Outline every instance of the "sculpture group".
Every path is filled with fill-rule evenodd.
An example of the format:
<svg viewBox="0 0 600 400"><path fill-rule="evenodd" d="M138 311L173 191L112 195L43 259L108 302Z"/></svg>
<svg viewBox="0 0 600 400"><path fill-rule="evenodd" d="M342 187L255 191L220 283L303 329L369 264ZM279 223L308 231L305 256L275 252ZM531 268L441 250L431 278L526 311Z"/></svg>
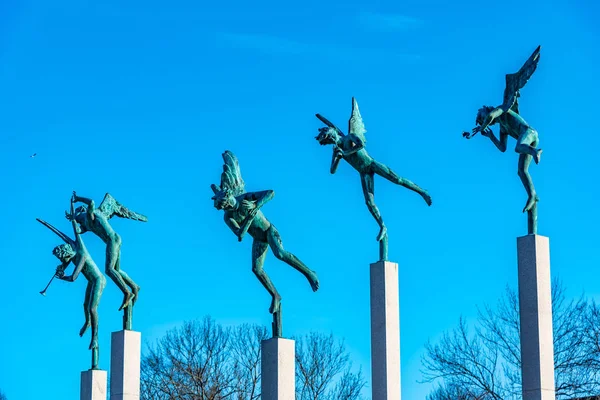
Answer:
<svg viewBox="0 0 600 400"><path fill-rule="evenodd" d="M54 248L53 253L60 261L53 277L73 283L81 273L88 280L84 303L85 322L79 333L81 337L91 327L92 370L98 367L98 304L107 281L87 250L82 238L85 232L92 232L106 244L105 273L124 294L119 309L124 311L124 329L131 329L133 307L138 298L140 288L121 267L120 259L121 239L109 222L113 216L145 222L147 218L124 207L107 193L99 207L90 199L78 196L74 191L66 217L70 221L73 234L73 239L43 220L37 219L61 238L65 243ZM222 156L224 162L219 185L212 184L214 208L223 211L224 222L240 241L248 234L252 239L252 271L271 297L269 311L273 316L273 337L282 337L281 306L282 298L264 269L264 262L269 249L277 259L289 265L305 277L312 290L316 292L320 286L316 272L303 263L296 255L284 249L279 232L263 213L263 207L274 198L274 190L246 191L237 157L230 151L225 151ZM464 131L463 136L468 139L479 133L486 137L502 152L506 152L508 136L517 139L515 150L519 155L518 174L528 195L523 211L528 214L528 234L537 234L537 204L539 200L529 172L531 160L538 164L542 153L537 132L520 116L518 99L522 90L537 68L540 57L540 47L537 47L518 72L506 75L506 85L502 104L496 107L484 106L477 111L476 125L470 133ZM335 174L340 162L344 160L359 173L365 202L379 229L376 239L379 244L379 261L388 261L388 229L375 202L374 189L376 175L419 194L429 207L433 202L428 192L413 182L396 174L391 168L370 156L366 148L366 130L356 99L352 98L351 114L346 133L320 114L315 115L325 126L319 129L315 139L321 146L332 145L330 173ZM72 263L74 267L72 275L65 275L65 270ZM499 133L495 134L490 127L499 124ZM76 208L76 203L84 203Z"/></svg>
<svg viewBox="0 0 600 400"><path fill-rule="evenodd" d="M53 277L73 283L81 273L88 281L85 294L84 305L85 322L79 333L81 337L91 327L92 336L89 348L92 352L92 369L97 369L99 356L98 333L98 316L97 309L106 281L100 270L94 262L83 241L82 236L85 232L90 231L100 238L106 245L106 251L105 272L123 293L124 299L118 311L124 310L123 329L131 330L133 307L137 299L140 288L120 266L120 257L121 239L108 222L114 216L146 222L146 217L131 211L116 201L110 194L106 194L100 206L96 209L94 200L78 196L73 192L70 203L70 211L66 212L65 216L71 223L75 239L74 240L44 220L36 219L60 237L65 243L54 248L52 253L58 258L60 262ZM72 263L75 267L71 275L65 275L65 269ZM75 204L80 202L86 205L75 208ZM48 285L41 293L45 295Z"/></svg>

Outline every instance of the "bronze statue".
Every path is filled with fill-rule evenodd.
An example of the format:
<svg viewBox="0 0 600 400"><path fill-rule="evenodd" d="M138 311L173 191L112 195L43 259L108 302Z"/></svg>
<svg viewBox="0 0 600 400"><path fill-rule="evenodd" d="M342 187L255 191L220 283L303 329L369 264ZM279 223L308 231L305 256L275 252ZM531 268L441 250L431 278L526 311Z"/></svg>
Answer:
<svg viewBox="0 0 600 400"><path fill-rule="evenodd" d="M125 272L120 266L120 260L121 238L113 229L109 223L110 219L115 216L145 222L149 219L145 216L131 211L119 203L107 192L100 206L96 209L94 200L78 196L74 191L73 196L74 202L81 202L86 205L78 207L75 211L70 213L66 212L66 218L70 220L75 219L79 224L81 228L81 234L90 231L96 235L107 245L106 249L105 272L124 294L124 299L119 309L120 310L134 305L137 299L140 288Z"/></svg>
<svg viewBox="0 0 600 400"><path fill-rule="evenodd" d="M91 327L92 336L89 348L92 352L92 369L98 369L99 348L98 341L98 314L97 310L101 295L106 283L106 281L99 268L95 264L84 243L81 236L81 232L76 223L75 219L71 219L75 240L71 239L66 235L48 223L38 218L38 221L58 235L65 243L54 248L52 253L62 262L56 269L55 277L68 282L74 282L78 277L81 272L88 282L85 293L84 308L85 322L79 333L82 337L87 329ZM75 267L71 275L65 276L65 270L71 262ZM75 195L71 200L71 213L74 213L74 207Z"/></svg>
<svg viewBox="0 0 600 400"><path fill-rule="evenodd" d="M344 135L342 131L320 114L315 116L327 126L320 129L316 140L322 145L333 145L333 151L330 171L333 175L337 170L339 162L343 159L359 172L365 199L368 208L380 227L376 240L380 243L380 261L388 260L388 239L387 230L378 208L374 201L374 175L378 175L391 182L411 190L421 195L428 205L432 204L431 198L428 192L407 179L400 177L387 166L373 159L366 151L366 130L355 98L352 98L352 112L349 122L348 135Z"/></svg>
<svg viewBox="0 0 600 400"><path fill-rule="evenodd" d="M520 90L524 87L535 71L539 62L541 46L538 46L518 72L506 75L506 84L504 92L503 103L498 107L484 106L478 111L476 118L476 127L472 129L472 133L464 132L463 136L468 139L480 132L483 136L488 137L495 146L502 152L506 152L508 135L517 140L515 151L519 153L518 174L528 195L528 199L522 212L528 212L528 234L537 234L537 203L539 199L528 170L532 160L539 165L542 149L538 148L539 142L538 132L529 125L519 113L518 99L520 95ZM490 127L496 123L500 125L499 138L496 137Z"/></svg>
<svg viewBox="0 0 600 400"><path fill-rule="evenodd" d="M272 297L269 312L274 315L273 336L281 337L281 297L263 268L267 250L270 247L275 257L291 266L305 276L314 292L319 289L319 281L316 273L310 269L293 254L284 249L279 233L273 224L269 222L260 209L274 197L274 191L270 190L255 192L245 192L244 184L236 156L231 151L226 151L222 155L224 163L220 186L212 184L214 207L219 210L224 210L224 219L226 224L241 241L247 232L253 238L252 255L252 270L262 284Z"/></svg>

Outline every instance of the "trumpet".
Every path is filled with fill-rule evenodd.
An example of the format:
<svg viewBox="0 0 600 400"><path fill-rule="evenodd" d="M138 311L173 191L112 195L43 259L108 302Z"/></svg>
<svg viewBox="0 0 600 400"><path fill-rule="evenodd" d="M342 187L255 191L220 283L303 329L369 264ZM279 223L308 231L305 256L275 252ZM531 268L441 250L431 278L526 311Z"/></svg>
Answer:
<svg viewBox="0 0 600 400"><path fill-rule="evenodd" d="M56 276L60 273L64 273L64 270L67 268L62 264L58 266L55 273L50 280L46 286L43 290L39 292L42 296L46 296L46 292L52 282Z"/></svg>

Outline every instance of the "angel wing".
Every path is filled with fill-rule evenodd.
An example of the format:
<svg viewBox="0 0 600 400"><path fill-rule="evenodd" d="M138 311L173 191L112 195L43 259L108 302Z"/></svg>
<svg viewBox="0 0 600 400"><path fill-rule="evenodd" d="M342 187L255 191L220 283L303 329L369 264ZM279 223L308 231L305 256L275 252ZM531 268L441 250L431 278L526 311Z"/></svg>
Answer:
<svg viewBox="0 0 600 400"><path fill-rule="evenodd" d="M336 126L327 119L321 115L320 114L316 114L316 117L320 120L327 126L331 128L336 130L341 137L345 136L343 132Z"/></svg>
<svg viewBox="0 0 600 400"><path fill-rule="evenodd" d="M526 84L535 71L539 62L541 46L538 46L529 58L520 69L518 72L506 75L506 85L504 93L503 106L508 110L512 110L518 114L519 113L518 106L518 99L520 96L520 91Z"/></svg>
<svg viewBox="0 0 600 400"><path fill-rule="evenodd" d="M131 211L121 204L107 192L104 198L98 209L101 213L105 215L107 219L109 219L116 215L121 218L125 218L144 222L148 221L147 217L141 214Z"/></svg>
<svg viewBox="0 0 600 400"><path fill-rule="evenodd" d="M366 143L366 139L365 135L366 131L364 123L362 119L356 99L353 96L352 101L352 111L351 116L349 120L349 124L348 133L353 134L362 140L363 143Z"/></svg>
<svg viewBox="0 0 600 400"><path fill-rule="evenodd" d="M75 242L66 235L50 224L38 218L36 218L36 220L56 234L66 243L70 245L74 246Z"/></svg>
<svg viewBox="0 0 600 400"><path fill-rule="evenodd" d="M219 189L223 190L228 189L232 192L235 197L245 192L245 184L242 178L238 160L236 156L231 151L227 150L222 154L223 161L224 159L223 171L221 175L221 185Z"/></svg>

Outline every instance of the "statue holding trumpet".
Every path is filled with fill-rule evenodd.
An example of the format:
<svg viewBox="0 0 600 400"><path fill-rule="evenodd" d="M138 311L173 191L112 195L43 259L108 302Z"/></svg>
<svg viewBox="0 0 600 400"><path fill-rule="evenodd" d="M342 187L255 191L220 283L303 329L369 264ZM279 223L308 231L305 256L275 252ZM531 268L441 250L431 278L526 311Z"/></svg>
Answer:
<svg viewBox="0 0 600 400"><path fill-rule="evenodd" d="M40 219L36 219L60 237L65 243L55 247L52 254L59 259L61 263L57 268L55 274L41 294L44 295L49 285L55 277L68 282L74 282L81 273L88 281L85 294L84 307L85 322L79 333L82 337L90 326L92 335L89 347L92 352L92 364L91 369L98 369L98 314L97 310L101 295L106 284L106 280L100 270L94 262L83 241L81 236L81 232L75 219L71 220L75 239L73 240L50 224ZM71 275L65 275L65 271L71 262L75 267ZM74 209L75 197L71 197L71 213L74 213Z"/></svg>

